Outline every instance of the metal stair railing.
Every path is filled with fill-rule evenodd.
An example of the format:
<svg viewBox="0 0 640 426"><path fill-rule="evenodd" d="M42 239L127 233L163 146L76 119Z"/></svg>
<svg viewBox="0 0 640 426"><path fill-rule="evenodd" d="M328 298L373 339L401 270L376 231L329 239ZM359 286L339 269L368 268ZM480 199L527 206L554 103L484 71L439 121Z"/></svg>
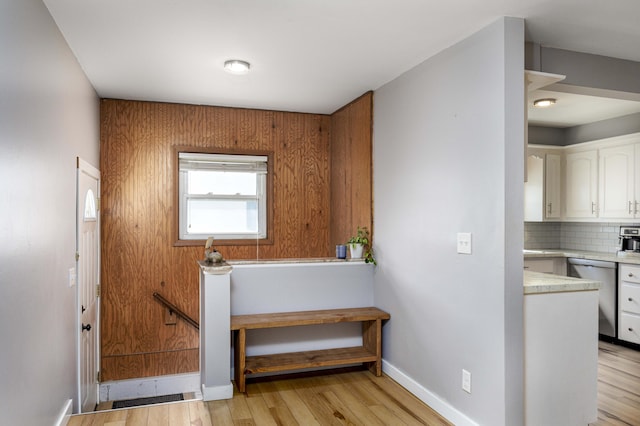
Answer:
<svg viewBox="0 0 640 426"><path fill-rule="evenodd" d="M199 323L193 319L181 310L176 306L170 302L157 292L153 292L153 297L170 310L170 312L174 313L188 323L198 330L199 330Z"/></svg>

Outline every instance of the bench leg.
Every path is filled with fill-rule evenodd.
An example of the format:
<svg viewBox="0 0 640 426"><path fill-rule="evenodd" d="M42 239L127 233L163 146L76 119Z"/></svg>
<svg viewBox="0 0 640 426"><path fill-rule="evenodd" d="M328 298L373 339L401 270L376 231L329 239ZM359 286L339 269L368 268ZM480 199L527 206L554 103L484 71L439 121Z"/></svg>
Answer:
<svg viewBox="0 0 640 426"><path fill-rule="evenodd" d="M363 342L363 346L369 351L376 354L376 361L374 362L368 363L368 367L371 372L377 376L381 376L382 372L381 341L382 337L381 332L382 319L378 319L373 321L362 321Z"/></svg>
<svg viewBox="0 0 640 426"><path fill-rule="evenodd" d="M246 358L246 329L240 329L234 332L234 360L235 382L239 392L244 393L246 390L245 380Z"/></svg>

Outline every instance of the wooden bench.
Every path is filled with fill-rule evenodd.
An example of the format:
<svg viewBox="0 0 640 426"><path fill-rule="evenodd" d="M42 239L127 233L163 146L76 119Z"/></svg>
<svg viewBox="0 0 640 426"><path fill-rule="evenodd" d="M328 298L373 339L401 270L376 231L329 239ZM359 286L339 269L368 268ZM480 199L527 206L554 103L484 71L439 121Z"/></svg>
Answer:
<svg viewBox="0 0 640 426"><path fill-rule="evenodd" d="M230 327L234 337L235 382L239 392L246 392L246 375L255 373L278 372L297 369L344 365L349 364L364 363L374 375L380 376L382 372L381 356L382 320L390 319L390 314L375 307L336 309L278 313L239 315L231 316ZM325 324L343 323L344 322L362 322L362 346L254 356L246 357L246 330Z"/></svg>

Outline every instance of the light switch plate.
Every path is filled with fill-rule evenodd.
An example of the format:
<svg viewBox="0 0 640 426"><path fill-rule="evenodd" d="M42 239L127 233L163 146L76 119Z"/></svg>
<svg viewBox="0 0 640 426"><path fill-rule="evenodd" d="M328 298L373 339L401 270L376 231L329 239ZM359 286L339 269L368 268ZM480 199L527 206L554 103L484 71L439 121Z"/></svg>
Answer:
<svg viewBox="0 0 640 426"><path fill-rule="evenodd" d="M464 254L472 254L472 233L461 233L463 232L457 234L457 253Z"/></svg>
<svg viewBox="0 0 640 426"><path fill-rule="evenodd" d="M467 392L471 394L471 373L463 368L462 373L462 389Z"/></svg>
<svg viewBox="0 0 640 426"><path fill-rule="evenodd" d="M69 287L73 287L76 283L76 269L73 267L68 269L68 282Z"/></svg>

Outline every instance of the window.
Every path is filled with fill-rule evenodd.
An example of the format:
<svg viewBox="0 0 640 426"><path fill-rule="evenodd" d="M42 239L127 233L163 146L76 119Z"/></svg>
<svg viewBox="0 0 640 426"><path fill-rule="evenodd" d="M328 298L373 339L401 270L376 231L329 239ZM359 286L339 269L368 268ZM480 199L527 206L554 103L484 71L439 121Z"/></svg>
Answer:
<svg viewBox="0 0 640 426"><path fill-rule="evenodd" d="M267 185L268 155L238 155L179 152L179 239L184 240L202 240L212 236L217 240L250 239L265 239L267 235Z"/></svg>

